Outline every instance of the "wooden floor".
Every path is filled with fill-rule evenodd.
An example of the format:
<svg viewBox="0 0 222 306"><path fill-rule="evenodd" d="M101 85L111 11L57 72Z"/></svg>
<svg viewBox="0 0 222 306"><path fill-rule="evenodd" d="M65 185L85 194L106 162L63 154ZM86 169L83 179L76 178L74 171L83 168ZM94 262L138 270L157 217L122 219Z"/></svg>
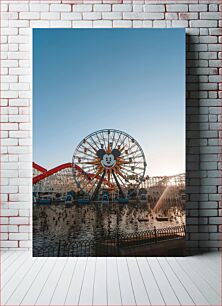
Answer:
<svg viewBox="0 0 222 306"><path fill-rule="evenodd" d="M210 253L198 256L179 258L100 258L32 258L30 253L21 251L11 252L1 252L1 305L221 305L220 253Z"/></svg>

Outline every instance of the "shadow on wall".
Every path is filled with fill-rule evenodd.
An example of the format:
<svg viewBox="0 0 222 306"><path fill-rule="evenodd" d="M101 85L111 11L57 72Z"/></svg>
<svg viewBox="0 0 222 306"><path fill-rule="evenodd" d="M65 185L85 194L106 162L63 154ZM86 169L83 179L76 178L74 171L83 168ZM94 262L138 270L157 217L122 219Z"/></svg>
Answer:
<svg viewBox="0 0 222 306"><path fill-rule="evenodd" d="M198 61L198 48L199 44L195 42L195 38L191 35L186 34L186 189L187 193L186 216L186 254L188 255L200 253L198 237L199 227L199 208L201 195L200 192L200 175L201 171L200 166L200 110L199 106L200 92L198 69L199 64Z"/></svg>

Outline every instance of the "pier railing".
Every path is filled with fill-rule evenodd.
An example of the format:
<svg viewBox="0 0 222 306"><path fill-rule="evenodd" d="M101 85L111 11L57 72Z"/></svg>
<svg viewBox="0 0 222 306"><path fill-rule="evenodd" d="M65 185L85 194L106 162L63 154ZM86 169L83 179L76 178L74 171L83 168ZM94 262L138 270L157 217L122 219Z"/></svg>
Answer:
<svg viewBox="0 0 222 306"><path fill-rule="evenodd" d="M57 243L50 244L52 243L43 244L40 246L33 246L33 257L72 257L79 256L83 257L88 256L120 256L120 250L125 249L134 248L140 246L144 246L161 243L161 242L173 240L179 240L184 238L186 230L184 225L180 226L157 229L155 227L151 230L126 234L121 234L105 235L98 239L91 239L75 241L71 243L59 240Z"/></svg>

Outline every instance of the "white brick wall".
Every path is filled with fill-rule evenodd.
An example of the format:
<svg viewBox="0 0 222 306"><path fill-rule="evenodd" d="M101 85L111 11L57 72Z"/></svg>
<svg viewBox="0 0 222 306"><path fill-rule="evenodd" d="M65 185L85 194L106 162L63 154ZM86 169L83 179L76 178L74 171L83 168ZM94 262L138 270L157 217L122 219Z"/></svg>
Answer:
<svg viewBox="0 0 222 306"><path fill-rule="evenodd" d="M14 1L1 1L1 128L1 221L1 248L26 248L30 246L31 219L30 217L31 199L30 193L32 172L31 167L31 80L31 28L36 27L127 27L186 27L187 37L187 153L187 189L188 193L187 214L187 247L191 250L195 251L200 248L204 250L214 250L220 248L221 242L221 210L220 206L221 192L221 170L219 142L219 133L221 121L221 58L221 33L219 21L221 17L221 9L220 0L89 0L58 0L42 1L32 0Z"/></svg>

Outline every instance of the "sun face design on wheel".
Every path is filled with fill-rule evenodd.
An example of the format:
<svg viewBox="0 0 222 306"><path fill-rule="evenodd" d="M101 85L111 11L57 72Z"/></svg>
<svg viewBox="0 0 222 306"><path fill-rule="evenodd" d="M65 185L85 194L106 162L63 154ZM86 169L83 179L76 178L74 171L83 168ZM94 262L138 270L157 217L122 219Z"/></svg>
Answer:
<svg viewBox="0 0 222 306"><path fill-rule="evenodd" d="M107 152L103 149L101 149L97 151L97 155L100 159L101 164L105 169L109 169L113 168L116 164L117 159L120 155L121 154L119 150L115 149L113 149L111 153L105 153Z"/></svg>

